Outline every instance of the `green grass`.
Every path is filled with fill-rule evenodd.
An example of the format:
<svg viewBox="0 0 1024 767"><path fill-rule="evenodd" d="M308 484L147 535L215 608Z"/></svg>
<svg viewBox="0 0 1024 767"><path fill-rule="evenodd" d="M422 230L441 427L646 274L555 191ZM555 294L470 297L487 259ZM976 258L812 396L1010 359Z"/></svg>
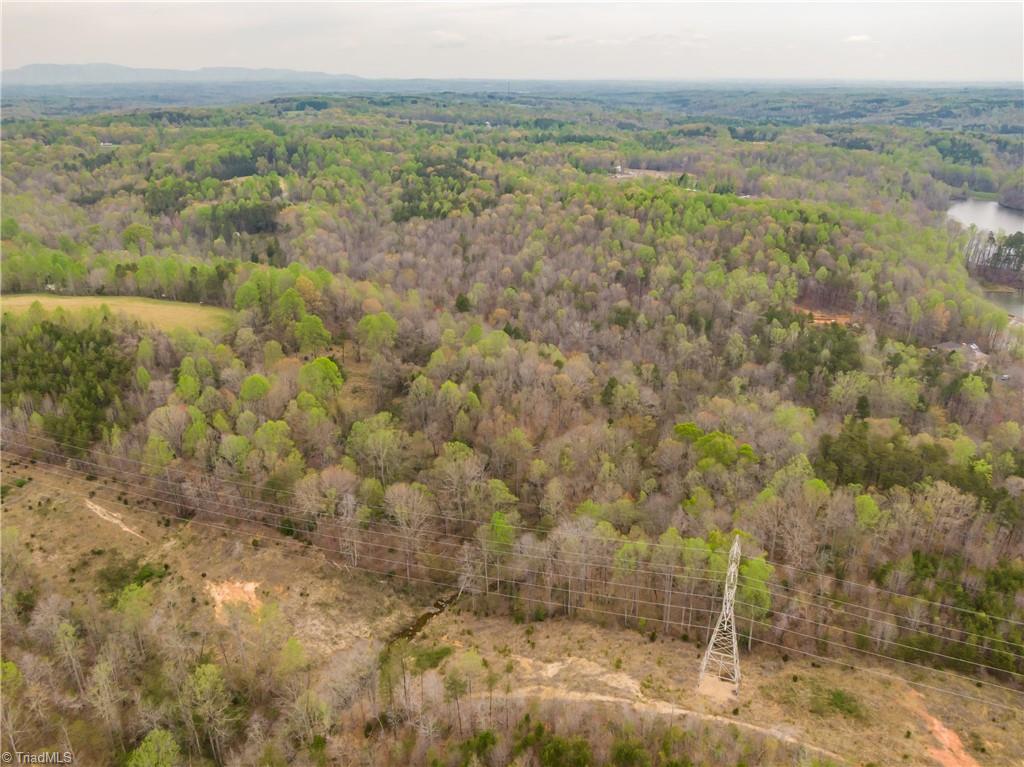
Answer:
<svg viewBox="0 0 1024 767"><path fill-rule="evenodd" d="M814 690L810 708L811 712L820 715L840 714L855 719L862 719L865 713L862 705L854 695L843 690L835 688Z"/></svg>
<svg viewBox="0 0 1024 767"><path fill-rule="evenodd" d="M150 581L163 579L168 574L165 566L148 563L140 563L140 557L127 559L116 550L109 555L107 563L97 572L96 577L104 591L110 596L114 596L130 584L141 586Z"/></svg>
<svg viewBox="0 0 1024 767"><path fill-rule="evenodd" d="M141 321L167 331L179 328L201 331L223 329L229 324L234 312L227 309L190 303L126 296L67 296L46 294L3 295L1 304L3 311L22 312L38 301L46 311L61 308L70 311L99 308L105 304L111 311L123 313Z"/></svg>
<svg viewBox="0 0 1024 767"><path fill-rule="evenodd" d="M443 645L433 648L413 648L414 664L416 671L421 673L426 670L436 668L446 658L453 653L453 647Z"/></svg>

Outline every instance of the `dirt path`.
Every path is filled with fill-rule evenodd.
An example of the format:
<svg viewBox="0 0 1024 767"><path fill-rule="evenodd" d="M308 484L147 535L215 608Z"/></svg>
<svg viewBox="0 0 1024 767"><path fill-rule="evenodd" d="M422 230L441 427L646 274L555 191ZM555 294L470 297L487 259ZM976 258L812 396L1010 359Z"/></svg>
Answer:
<svg viewBox="0 0 1024 767"><path fill-rule="evenodd" d="M571 656L562 661L547 663L514 654L511 658L524 670L529 681L526 686L513 690L512 694L519 697L570 703L607 703L627 706L636 711L668 717L685 717L732 726L751 732L757 733L841 763L849 763L841 755L805 741L780 729L758 725L722 715L701 712L662 700L651 698L645 695L638 680L627 674L610 670L588 659ZM942 767L978 767L973 761L969 763L951 763ZM559 683L558 678L564 675L567 680L565 684ZM572 689L572 686L584 686L587 690Z"/></svg>
<svg viewBox="0 0 1024 767"><path fill-rule="evenodd" d="M118 526L125 532L135 536L144 541L148 542L146 538L136 531L130 528L124 523L119 515L106 509L98 504L90 500L85 500L86 507L102 519Z"/></svg>
<svg viewBox="0 0 1024 767"><path fill-rule="evenodd" d="M980 767L979 763L967 752L958 734L949 728L940 720L931 714L927 709L920 693L913 689L909 696L911 704L910 708L921 716L938 745L928 747L928 754L942 767Z"/></svg>

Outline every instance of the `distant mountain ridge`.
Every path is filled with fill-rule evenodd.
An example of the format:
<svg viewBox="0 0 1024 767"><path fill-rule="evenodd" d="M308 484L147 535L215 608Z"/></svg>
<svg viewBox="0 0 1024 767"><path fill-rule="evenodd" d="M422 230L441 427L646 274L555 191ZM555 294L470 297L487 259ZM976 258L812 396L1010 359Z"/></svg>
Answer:
<svg viewBox="0 0 1024 767"><path fill-rule="evenodd" d="M32 86L37 85L97 84L215 82L319 82L362 79L353 75L271 68L219 67L205 67L193 70L150 68L138 68L106 63L93 63L81 65L47 64L33 64L10 70L3 70L3 84Z"/></svg>

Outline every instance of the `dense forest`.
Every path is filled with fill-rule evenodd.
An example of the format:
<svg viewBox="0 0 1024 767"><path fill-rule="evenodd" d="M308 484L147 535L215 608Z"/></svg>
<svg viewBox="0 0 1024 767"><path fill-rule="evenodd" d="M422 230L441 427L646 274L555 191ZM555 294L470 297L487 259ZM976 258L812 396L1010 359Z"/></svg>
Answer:
<svg viewBox="0 0 1024 767"><path fill-rule="evenodd" d="M949 128L938 117L872 125L868 113L844 117L823 100L801 119L757 124L725 116L685 120L662 104L634 106L549 98L543 108L480 96L287 97L245 107L158 109L4 123L2 292L144 297L229 307L231 326L205 332L154 327L102 309L75 314L38 307L3 314L2 410L4 451L88 474L121 477L183 519L265 528L327 551L340 562L388 575L397 588L460 595L467 608L528 622L569 615L698 643L706 641L734 531L744 540L737 613L745 649L762 642L827 653L833 644L1013 685L1024 673L1024 325L987 300L966 269L967 233L943 215L952 198L1018 194L1024 161L1021 131L987 123ZM165 764L139 753L186 753L221 764L256 764L252 719L284 721L268 753L320 753L330 728L299 680L301 647L208 649L197 658L146 623L162 586L158 572L126 569L112 578L104 617L94 621L58 599L36 603L36 576L13 555L4 557L4 687L10 700L30 676L50 678L62 694L6 715L7 727L57 744L53 712L94 723L125 765ZM558 738L529 718L509 727L506 746L527 764L593 764L588 743ZM457 734L438 764L486 764L494 733ZM625 733L612 746L614 764L688 764L670 744L654 759ZM112 703L109 692L128 679L143 679L144 694ZM1019 235L997 245L1019 263ZM116 654L104 636L132 638ZM175 688L184 708L161 705ZM950 94L951 115L970 107Z"/></svg>

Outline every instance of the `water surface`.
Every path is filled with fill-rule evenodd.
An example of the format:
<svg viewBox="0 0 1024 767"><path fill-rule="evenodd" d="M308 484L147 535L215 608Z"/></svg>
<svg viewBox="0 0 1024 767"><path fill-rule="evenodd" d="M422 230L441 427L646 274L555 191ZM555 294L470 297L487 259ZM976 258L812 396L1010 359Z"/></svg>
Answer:
<svg viewBox="0 0 1024 767"><path fill-rule="evenodd" d="M1005 309L1010 314L1018 318L1024 318L1024 293L1016 292L984 291L986 298L993 303Z"/></svg>
<svg viewBox="0 0 1024 767"><path fill-rule="evenodd" d="M947 211L947 215L965 226L975 225L980 229L995 232L1003 232L1009 234L1019 231L1024 231L1024 212L1014 210L1000 205L994 201L986 201L970 199L953 204Z"/></svg>

